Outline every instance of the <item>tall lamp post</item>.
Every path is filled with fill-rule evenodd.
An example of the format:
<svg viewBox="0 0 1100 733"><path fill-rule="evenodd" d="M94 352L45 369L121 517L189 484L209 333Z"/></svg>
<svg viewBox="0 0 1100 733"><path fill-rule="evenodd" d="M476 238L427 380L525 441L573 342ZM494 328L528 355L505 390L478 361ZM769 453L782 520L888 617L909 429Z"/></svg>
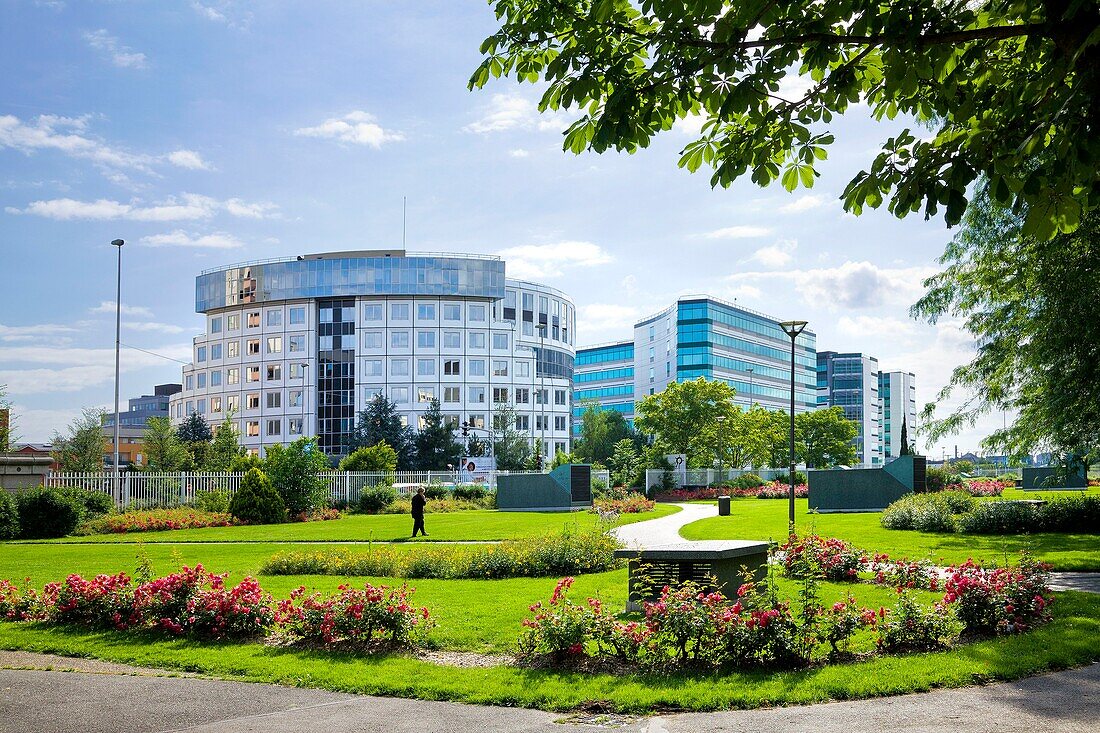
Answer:
<svg viewBox="0 0 1100 733"><path fill-rule="evenodd" d="M546 403L548 399L548 394L545 388L545 369L540 376L540 386L539 393L541 405L539 456L539 467L542 468L544 461L546 421ZM547 329L547 325L540 322L536 324L536 329L538 330L540 342L540 348L535 364L537 373L540 367L540 362L546 359L544 341Z"/></svg>
<svg viewBox="0 0 1100 733"><path fill-rule="evenodd" d="M753 394L754 388L753 384L754 368L752 367L748 367L747 370L749 377L749 391L750 409L754 403L753 398Z"/></svg>
<svg viewBox="0 0 1100 733"><path fill-rule="evenodd" d="M119 456L120 434L119 395L120 353L120 325L121 303L121 254L124 240L116 239L110 243L118 249L116 288L116 324L115 357L114 406L114 435L113 468L114 486L117 493L119 484Z"/></svg>
<svg viewBox="0 0 1100 733"><path fill-rule="evenodd" d="M808 321L789 321L778 324L791 339L790 400L790 424L789 447L790 460L789 479L789 533L793 533L795 524L795 472L796 468L795 447L795 345L796 339L808 324Z"/></svg>

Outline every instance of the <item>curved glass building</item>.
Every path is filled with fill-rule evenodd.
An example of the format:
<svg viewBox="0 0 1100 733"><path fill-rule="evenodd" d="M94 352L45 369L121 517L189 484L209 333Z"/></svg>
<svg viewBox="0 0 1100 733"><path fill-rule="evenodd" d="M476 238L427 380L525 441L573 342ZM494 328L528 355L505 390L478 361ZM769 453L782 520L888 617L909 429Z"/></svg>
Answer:
<svg viewBox="0 0 1100 733"><path fill-rule="evenodd" d="M176 424L195 411L215 426L231 413L247 449L262 454L266 445L291 442L302 436L316 436L323 451L335 457L343 454L357 414L379 392L395 403L409 425L417 429L432 399L439 399L445 418L457 425L467 420L483 438L501 404L515 407L517 425L547 457L570 448L570 418L575 348L575 307L568 295L542 284L506 279L504 261L492 256L376 250L317 254L232 265L202 272L196 279L196 311L206 317L206 332L194 339L193 362L183 367L183 391L173 397L170 410Z"/></svg>

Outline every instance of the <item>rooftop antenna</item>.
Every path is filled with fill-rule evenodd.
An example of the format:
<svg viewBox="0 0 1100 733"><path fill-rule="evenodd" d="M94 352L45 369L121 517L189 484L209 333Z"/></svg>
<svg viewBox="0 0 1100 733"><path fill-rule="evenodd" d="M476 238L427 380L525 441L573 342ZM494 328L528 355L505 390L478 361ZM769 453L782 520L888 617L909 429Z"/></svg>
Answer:
<svg viewBox="0 0 1100 733"><path fill-rule="evenodd" d="M406 213L407 197L403 195L402 220L402 250L406 250Z"/></svg>

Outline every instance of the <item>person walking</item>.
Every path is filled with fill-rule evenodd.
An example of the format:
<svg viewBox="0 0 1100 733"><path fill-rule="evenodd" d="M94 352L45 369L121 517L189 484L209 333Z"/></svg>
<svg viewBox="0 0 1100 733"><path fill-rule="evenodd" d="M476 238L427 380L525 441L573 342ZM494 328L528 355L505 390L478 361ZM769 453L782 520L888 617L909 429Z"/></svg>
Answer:
<svg viewBox="0 0 1100 733"><path fill-rule="evenodd" d="M429 536L424 527L424 515L426 502L425 493L425 488L420 486L411 501L411 513L414 521L412 537L416 538L418 531L424 536Z"/></svg>

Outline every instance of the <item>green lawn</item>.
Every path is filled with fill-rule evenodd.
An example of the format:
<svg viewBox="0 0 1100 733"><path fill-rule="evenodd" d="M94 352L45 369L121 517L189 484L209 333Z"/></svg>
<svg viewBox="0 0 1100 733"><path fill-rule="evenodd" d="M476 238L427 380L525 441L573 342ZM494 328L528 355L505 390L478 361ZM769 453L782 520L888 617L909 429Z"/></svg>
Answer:
<svg viewBox="0 0 1100 733"><path fill-rule="evenodd" d="M338 520L270 525L210 528L70 537L49 541L55 543L119 543L260 542L449 541L499 540L524 537L534 537L558 532L567 527L588 528L598 523L597 515L587 512L504 512L492 510L479 510L426 515L426 526L430 537L411 540L412 519L407 515L365 515L349 514ZM680 508L670 505L658 505L654 512L620 515L617 525L649 520L677 512Z"/></svg>
<svg viewBox="0 0 1100 733"><path fill-rule="evenodd" d="M916 559L929 558L940 564L961 562L969 558L992 561L1014 560L1022 549L1029 548L1039 558L1052 564L1056 570L1100 571L1100 535L1041 533L1033 535L997 536L925 533L905 530L886 530L879 523L880 513L836 514L808 514L806 498L796 502L796 525L799 530L842 539L868 551L884 552L893 557ZM731 501L731 515L727 517L712 517L694 522L681 529L681 535L689 540L738 539L784 540L787 532L788 505L785 501L736 498Z"/></svg>

